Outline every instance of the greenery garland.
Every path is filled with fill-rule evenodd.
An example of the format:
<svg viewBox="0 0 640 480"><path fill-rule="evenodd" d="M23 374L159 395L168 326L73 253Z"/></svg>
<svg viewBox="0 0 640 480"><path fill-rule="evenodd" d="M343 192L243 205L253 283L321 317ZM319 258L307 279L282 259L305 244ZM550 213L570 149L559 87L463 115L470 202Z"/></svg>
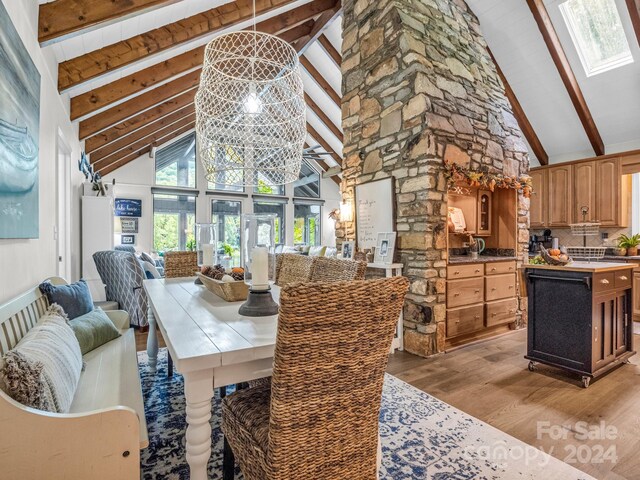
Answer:
<svg viewBox="0 0 640 480"><path fill-rule="evenodd" d="M455 163L451 163L444 161L444 168L445 170L444 174L449 186L454 187L459 184L464 183L472 187L479 187L487 189L493 192L497 188L507 188L514 189L522 193L524 197L529 198L533 192L532 181L531 177L527 175L519 176L506 176L489 172L488 169L474 170Z"/></svg>

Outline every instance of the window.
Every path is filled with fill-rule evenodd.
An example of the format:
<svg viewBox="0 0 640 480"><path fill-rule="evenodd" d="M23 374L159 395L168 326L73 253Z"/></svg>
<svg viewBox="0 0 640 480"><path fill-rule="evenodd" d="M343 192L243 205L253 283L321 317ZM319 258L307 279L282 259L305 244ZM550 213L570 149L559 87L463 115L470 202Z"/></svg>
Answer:
<svg viewBox="0 0 640 480"><path fill-rule="evenodd" d="M254 202L254 213L259 214L276 214L275 225L275 245L284 244L285 240L284 232L285 232L285 203L258 201Z"/></svg>
<svg viewBox="0 0 640 480"><path fill-rule="evenodd" d="M242 202L231 200L212 200L212 223L217 223L218 253L230 258L230 266L237 266L241 265L241 243L240 239L241 225Z"/></svg>
<svg viewBox="0 0 640 480"><path fill-rule="evenodd" d="M266 176L264 172L258 172L258 186L254 186L254 193L258 194L275 195L281 195L281 196L285 194L285 189L283 185L271 185L271 180Z"/></svg>
<svg viewBox="0 0 640 480"><path fill-rule="evenodd" d="M319 173L309 166L307 162L303 162L301 168L298 180L294 182L294 197L307 197L320 198L320 177Z"/></svg>
<svg viewBox="0 0 640 480"><path fill-rule="evenodd" d="M184 137L162 149L158 150L155 157L155 168L156 174L155 181L156 185L167 186L196 188L196 144L195 133Z"/></svg>
<svg viewBox="0 0 640 480"><path fill-rule="evenodd" d="M568 0L559 6L562 14L587 75L591 76L633 62L628 43L615 2L615 0Z"/></svg>
<svg viewBox="0 0 640 480"><path fill-rule="evenodd" d="M294 245L302 244L310 246L316 246L321 244L321 206L309 204L294 204Z"/></svg>
<svg viewBox="0 0 640 480"><path fill-rule="evenodd" d="M194 228L195 224L195 196L185 195L176 195L154 194L154 248L156 251L179 250L186 250L195 248Z"/></svg>

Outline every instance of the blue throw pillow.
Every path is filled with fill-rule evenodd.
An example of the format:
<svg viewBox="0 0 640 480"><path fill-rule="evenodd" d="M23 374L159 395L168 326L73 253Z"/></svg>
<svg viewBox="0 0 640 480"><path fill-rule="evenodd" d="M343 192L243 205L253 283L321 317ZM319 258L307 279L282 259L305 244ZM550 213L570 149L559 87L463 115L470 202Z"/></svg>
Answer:
<svg viewBox="0 0 640 480"><path fill-rule="evenodd" d="M41 283L39 287L42 293L47 296L50 304L56 303L62 307L70 320L90 312L94 309L93 301L87 284L85 280L80 281L67 285L59 285L55 286L48 281Z"/></svg>

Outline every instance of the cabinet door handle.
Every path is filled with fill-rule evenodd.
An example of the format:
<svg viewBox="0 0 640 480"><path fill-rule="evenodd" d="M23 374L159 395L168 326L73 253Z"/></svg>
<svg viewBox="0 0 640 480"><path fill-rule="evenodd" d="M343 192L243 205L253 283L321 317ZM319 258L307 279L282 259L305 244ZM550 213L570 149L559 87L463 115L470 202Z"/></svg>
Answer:
<svg viewBox="0 0 640 480"><path fill-rule="evenodd" d="M494 312L492 313L492 317L494 317L498 314L495 312Z"/></svg>
<svg viewBox="0 0 640 480"><path fill-rule="evenodd" d="M481 290L477 289L475 291L476 294L480 293L480 291Z"/></svg>
<svg viewBox="0 0 640 480"><path fill-rule="evenodd" d="M496 271L496 267L492 267L491 270L492 272Z"/></svg>
<svg viewBox="0 0 640 480"><path fill-rule="evenodd" d="M475 315L475 317L473 317L477 320L481 318L480 317L479 315Z"/></svg>
<svg viewBox="0 0 640 480"><path fill-rule="evenodd" d="M620 278L619 279L623 281L624 281L628 280L628 277L623 275L618 277Z"/></svg>
<svg viewBox="0 0 640 480"><path fill-rule="evenodd" d="M458 275L461 273L458 271L454 271L454 275Z"/></svg>
<svg viewBox="0 0 640 480"><path fill-rule="evenodd" d="M609 280L605 279L601 279L600 282L602 284L608 285L610 283Z"/></svg>
<svg viewBox="0 0 640 480"><path fill-rule="evenodd" d="M476 268L475 273L480 273L480 271L481 270L477 269Z"/></svg>
<svg viewBox="0 0 640 480"><path fill-rule="evenodd" d="M460 294L461 293L454 293L454 297L458 297Z"/></svg>
<svg viewBox="0 0 640 480"><path fill-rule="evenodd" d="M516 311L512 309L510 310L509 311L510 314L514 314L515 312Z"/></svg>
<svg viewBox="0 0 640 480"><path fill-rule="evenodd" d="M509 285L509 289L513 289L515 287L513 285Z"/></svg>

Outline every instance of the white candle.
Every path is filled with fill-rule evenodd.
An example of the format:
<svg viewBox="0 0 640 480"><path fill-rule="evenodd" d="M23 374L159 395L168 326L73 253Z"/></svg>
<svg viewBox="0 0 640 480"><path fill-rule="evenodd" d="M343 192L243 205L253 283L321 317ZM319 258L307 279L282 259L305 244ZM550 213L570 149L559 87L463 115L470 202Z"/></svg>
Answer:
<svg viewBox="0 0 640 480"><path fill-rule="evenodd" d="M252 274L251 286L253 290L266 290L269 288L268 265L268 249L265 247L256 247L252 250L251 259L251 276Z"/></svg>
<svg viewBox="0 0 640 480"><path fill-rule="evenodd" d="M203 253L203 257L202 264L205 266L213 266L214 264L214 245L212 244L203 244L202 247Z"/></svg>

